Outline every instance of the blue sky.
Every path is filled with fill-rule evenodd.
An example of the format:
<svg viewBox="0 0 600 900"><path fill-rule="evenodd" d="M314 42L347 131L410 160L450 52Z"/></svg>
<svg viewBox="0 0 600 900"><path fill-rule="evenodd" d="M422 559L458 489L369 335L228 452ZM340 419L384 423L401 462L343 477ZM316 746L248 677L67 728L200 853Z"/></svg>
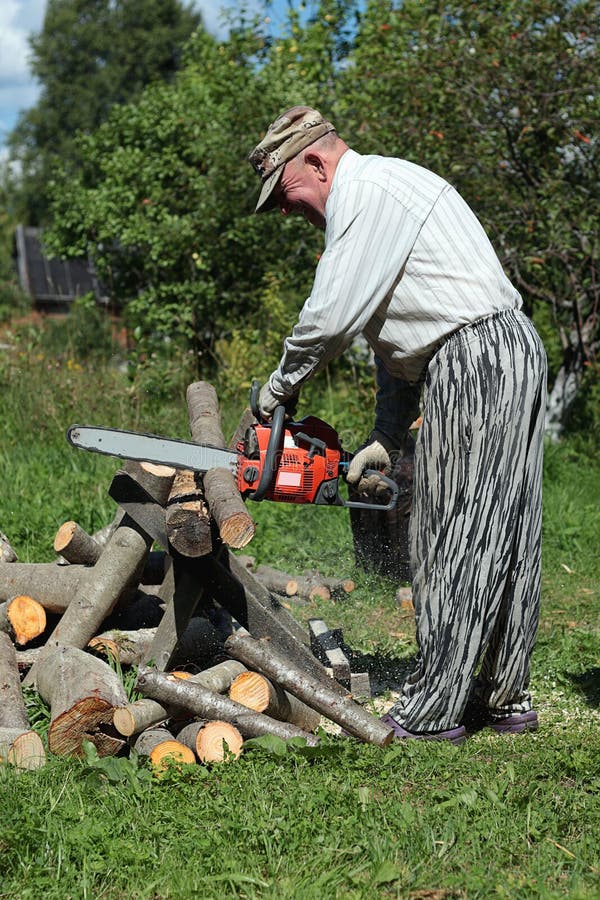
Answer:
<svg viewBox="0 0 600 900"><path fill-rule="evenodd" d="M4 148L6 137L15 125L19 111L33 106L37 100L39 88L29 71L28 64L29 47L27 39L31 33L39 32L42 27L47 0L0 0L0 162L5 157ZM218 36L223 36L222 22L220 16L223 7L234 8L238 5L231 0L194 0L193 5L202 13L206 29ZM276 32L285 19L286 0L274 0L270 6L268 14L272 22L272 27ZM248 9L254 5L255 0L250 0L244 4ZM263 5L257 0L256 7Z"/></svg>

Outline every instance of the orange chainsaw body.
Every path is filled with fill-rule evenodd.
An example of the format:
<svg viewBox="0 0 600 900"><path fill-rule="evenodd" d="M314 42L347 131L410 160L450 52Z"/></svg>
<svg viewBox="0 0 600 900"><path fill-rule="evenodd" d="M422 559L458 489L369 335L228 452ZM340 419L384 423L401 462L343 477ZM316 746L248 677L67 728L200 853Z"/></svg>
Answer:
<svg viewBox="0 0 600 900"><path fill-rule="evenodd" d="M313 416L309 416L298 422L290 422L285 424L274 458L268 459L268 452L273 454L273 448L269 448L272 426L257 424L249 427L244 439L236 447L240 455L237 471L237 487L244 496L255 490L266 465L272 467L275 474L265 494L264 499L297 504L318 503L335 503L338 493L338 480L342 451L337 432L323 420Z"/></svg>

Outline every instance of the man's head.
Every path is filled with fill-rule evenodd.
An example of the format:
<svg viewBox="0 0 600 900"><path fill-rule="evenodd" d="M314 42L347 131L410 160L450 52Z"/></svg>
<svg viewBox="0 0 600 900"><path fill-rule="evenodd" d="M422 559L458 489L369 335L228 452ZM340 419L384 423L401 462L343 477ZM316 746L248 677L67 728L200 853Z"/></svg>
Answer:
<svg viewBox="0 0 600 900"><path fill-rule="evenodd" d="M284 214L296 211L303 213L309 221L320 227L324 227L324 209L333 173L338 160L347 147L336 135L334 126L316 110L306 106L296 106L283 113L270 126L265 136L249 155L249 160L264 182L255 212L264 212L279 206Z"/></svg>

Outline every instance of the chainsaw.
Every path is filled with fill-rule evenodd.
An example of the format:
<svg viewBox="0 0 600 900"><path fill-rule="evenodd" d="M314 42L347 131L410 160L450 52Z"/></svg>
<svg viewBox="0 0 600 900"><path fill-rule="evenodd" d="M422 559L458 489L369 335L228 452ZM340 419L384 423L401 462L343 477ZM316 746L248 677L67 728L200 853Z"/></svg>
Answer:
<svg viewBox="0 0 600 900"><path fill-rule="evenodd" d="M213 468L227 468L233 475L242 497L256 501L269 500L289 503L347 507L383 511L391 510L396 504L398 493L397 483L377 470L366 470L363 475L378 475L390 492L390 499L384 504L347 500L340 495L340 477L345 478L352 455L342 449L338 435L334 428L317 417L308 416L297 422L287 419L284 406L276 407L271 422L261 421L258 406L259 381L254 381L251 392L251 408L257 422L248 428L243 439L231 450L156 435L98 426L72 425L67 432L67 439L75 447L125 459L155 463L203 473Z"/></svg>

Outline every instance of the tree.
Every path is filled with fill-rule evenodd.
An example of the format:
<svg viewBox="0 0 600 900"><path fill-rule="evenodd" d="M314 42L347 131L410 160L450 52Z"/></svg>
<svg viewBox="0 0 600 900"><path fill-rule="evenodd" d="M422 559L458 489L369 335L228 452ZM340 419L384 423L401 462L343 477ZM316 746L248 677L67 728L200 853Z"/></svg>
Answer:
<svg viewBox="0 0 600 900"><path fill-rule="evenodd" d="M18 160L22 169L21 188L32 225L47 218L47 183L54 165L79 161L74 139L78 132L90 133L105 121L112 106L138 96L144 87L153 81L169 79L180 66L182 45L201 22L201 17L177 0L49 0L41 32L30 39L32 54L31 68L42 87L40 99L33 108L23 113L8 140L13 161Z"/></svg>
<svg viewBox="0 0 600 900"><path fill-rule="evenodd" d="M559 438L588 365L594 360L600 339L597 216L600 85L597 41L600 4L591 0L504 0L485 4L420 0L398 4L378 1L369 4L358 35L356 49L337 83L337 93L351 138L362 151L402 155L436 170L458 186L482 219L508 271L543 334L549 353L553 383L547 410L547 432Z"/></svg>

